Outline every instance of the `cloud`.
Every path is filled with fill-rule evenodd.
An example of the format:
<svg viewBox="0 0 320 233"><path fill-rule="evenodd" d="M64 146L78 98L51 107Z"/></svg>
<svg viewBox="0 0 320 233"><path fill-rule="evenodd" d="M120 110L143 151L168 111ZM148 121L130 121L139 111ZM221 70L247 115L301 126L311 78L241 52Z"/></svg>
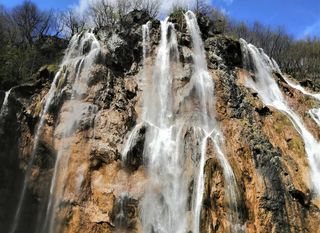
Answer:
<svg viewBox="0 0 320 233"><path fill-rule="evenodd" d="M230 5L235 1L233 0L217 0L224 3L228 5Z"/></svg>
<svg viewBox="0 0 320 233"><path fill-rule="evenodd" d="M305 28L301 36L299 37L304 38L309 36L313 36L317 34L319 35L320 33L320 19L317 20L317 21L310 25Z"/></svg>

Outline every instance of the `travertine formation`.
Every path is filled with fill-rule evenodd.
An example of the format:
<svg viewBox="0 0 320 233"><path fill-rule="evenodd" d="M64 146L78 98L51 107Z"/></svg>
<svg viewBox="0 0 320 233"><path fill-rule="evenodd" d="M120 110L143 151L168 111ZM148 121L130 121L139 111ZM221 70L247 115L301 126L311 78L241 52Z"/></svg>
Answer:
<svg viewBox="0 0 320 233"><path fill-rule="evenodd" d="M101 52L90 69L88 88L80 102L88 106L77 123L77 129L67 136L61 134L65 129L64 120L70 118L70 109L75 108L78 102L72 99L71 87L62 79L58 85L59 98L54 99L47 113L31 170L27 172L28 163L33 151L36 130L43 104L54 75L44 68L39 72L38 82L13 88L8 99L8 105L0 119L0 232L10 232L25 174L27 174L27 188L16 232L33 233L49 230L44 221L50 196L50 188L58 150L68 145L69 160L61 168L57 185L63 192L57 206L52 232L75 233L142 232L141 202L150 179L143 152L148 125L141 124L136 133L135 143L128 149L125 162L122 155L131 131L141 122L143 93L141 78L144 74L142 26L149 21L150 37L150 58L147 62L154 64L161 35L160 22L141 12L134 11L127 16L125 26L118 30L103 29L94 32L101 45ZM215 116L223 137L222 149L233 171L237 185L237 203L231 203L226 198L229 185L225 178L225 172L212 142L208 141L204 169L204 189L200 219L200 233L225 232L301 232L320 233L320 202L313 191L310 179L310 171L303 140L287 116L275 109L264 105L257 92L247 87L246 82L247 77L256 78L254 70L248 70L244 64L240 41L210 32L210 23L200 15L198 21L202 33L208 66L208 71L214 84ZM319 127L307 112L311 109L319 107L320 103L290 86L279 72L274 72L274 77L290 107L296 112L316 139L320 140ZM183 15L175 15L168 19L174 23L178 45L180 72L176 81L177 91L190 81L193 69L192 42ZM186 130L184 137L184 155L191 161L198 159L193 157L196 146L191 130ZM191 197L196 176L190 175L189 196L186 212L191 209ZM231 227L230 209L238 212L236 223L240 227ZM308 90L312 93L312 86L309 82Z"/></svg>

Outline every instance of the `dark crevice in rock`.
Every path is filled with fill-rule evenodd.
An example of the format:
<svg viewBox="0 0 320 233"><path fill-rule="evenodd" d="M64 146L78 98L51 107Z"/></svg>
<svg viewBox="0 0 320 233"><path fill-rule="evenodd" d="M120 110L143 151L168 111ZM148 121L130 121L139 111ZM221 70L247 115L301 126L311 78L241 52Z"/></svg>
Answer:
<svg viewBox="0 0 320 233"><path fill-rule="evenodd" d="M131 172L135 171L142 165L144 160L143 155L145 139L146 130L147 130L146 126L142 126L138 131L136 137L134 141L134 143L129 150L124 161L124 163L127 169Z"/></svg>

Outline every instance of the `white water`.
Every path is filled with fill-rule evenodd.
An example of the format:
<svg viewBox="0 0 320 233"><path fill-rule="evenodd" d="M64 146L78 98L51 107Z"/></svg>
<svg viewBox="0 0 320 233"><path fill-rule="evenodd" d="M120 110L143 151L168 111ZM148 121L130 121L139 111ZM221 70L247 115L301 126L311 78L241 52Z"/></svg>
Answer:
<svg viewBox="0 0 320 233"><path fill-rule="evenodd" d="M186 231L186 217L185 213L186 205L186 186L183 180L181 165L180 151L178 146L181 132L179 126L175 125L172 118L173 114L172 107L173 102L171 93L173 74L170 70L170 64L174 62L173 58L177 53L177 42L173 24L166 20L161 23L161 39L156 60L153 76L146 76L144 81L144 93L142 121L147 123L148 127L145 140L144 156L148 163L148 171L150 179L150 184L146 189L145 194L141 202L141 217L144 232L150 232L165 233L172 232L181 233ZM147 79L152 78L152 81Z"/></svg>
<svg viewBox="0 0 320 233"><path fill-rule="evenodd" d="M143 55L143 59L142 61L144 69L143 68L141 77L142 76L139 81L139 86L143 87L144 89L144 85L147 85L147 71L148 73L147 66L147 59L149 58L150 46L150 22L148 22L142 26L142 35ZM132 146L136 144L137 140L137 135L139 131L143 126L143 122L137 124L132 131L131 131L125 144L125 146L122 152L122 158L125 162L127 155ZM145 94L147 92L143 92L143 103L147 97ZM143 111L143 114L142 119L146 119L145 118L146 111Z"/></svg>
<svg viewBox="0 0 320 233"><path fill-rule="evenodd" d="M312 93L308 91L300 85L294 83L288 79L284 77L283 77L288 84L293 88L297 89L298 90L304 94L313 98L319 102L320 102L320 94L318 93ZM319 127L320 127L320 108L313 108L315 109L310 109L308 112L309 114Z"/></svg>
<svg viewBox="0 0 320 233"><path fill-rule="evenodd" d="M192 77L190 83L195 89L200 101L200 118L197 123L204 132L204 137L201 143L201 156L198 177L196 184L196 193L193 202L194 219L193 232L198 233L200 226L200 218L204 188L204 167L206 158L206 148L208 139L212 140L214 145L215 151L222 166L225 179L225 189L229 203L230 209L228 213L230 224L230 232L240 232L244 230L239 221L239 217L237 207L238 200L237 197L237 187L235 177L231 167L223 152L221 145L224 142L218 124L216 123L214 114L215 110L214 108L215 104L213 90L214 92L214 86L212 78L208 72L207 65L201 33L197 21L196 16L189 10L185 15L188 30L191 35L193 46L193 50L194 72Z"/></svg>
<svg viewBox="0 0 320 233"><path fill-rule="evenodd" d="M34 141L33 150L30 158L28 164L25 176L24 181L16 211L12 226L10 232L10 233L14 233L18 226L21 213L25 197L26 192L28 185L28 181L30 174L32 166L33 166L37 148L38 148L39 140L41 136L43 127L46 119L46 116L51 105L53 100L58 93L56 93L58 83L64 70L66 66L75 65L75 60L79 59L75 54L78 49L78 42L79 44L80 35L75 35L71 40L63 60L60 66L59 70L55 76L45 100L44 105L40 114L40 120L37 126ZM81 49L85 41L83 40ZM71 59L74 55L76 59ZM62 77L65 78L66 74Z"/></svg>
<svg viewBox="0 0 320 233"><path fill-rule="evenodd" d="M307 154L310 168L310 175L313 187L312 187L317 195L320 195L320 144L313 136L305 126L302 121L299 117L289 106L282 94L281 91L273 77L274 66L270 64L270 60L266 54L262 50L257 49L254 45L248 44L243 40L241 40L243 52L247 61L251 60L253 62L256 76L255 80L248 78L247 82L247 86L257 91L264 104L271 106L286 114L293 124L298 133L300 134L304 142L306 154Z"/></svg>
<svg viewBox="0 0 320 233"><path fill-rule="evenodd" d="M61 79L69 78L68 82L72 85L72 95L71 99L75 101L79 99L80 100L82 95L86 92L90 69L96 57L100 52L100 45L92 33L88 32L75 35L71 40L59 70L56 75L53 81L44 103L44 106L40 115L40 120L37 126L35 136L32 154L29 160L25 177L13 223L11 228L10 233L14 233L17 229L19 222L28 184L28 179L30 175L31 169L34 163L36 152L48 111L55 97L59 95L57 88L58 84ZM43 226L42 230L38 228L38 231L47 232L47 231L52 232L54 228L54 223L55 213L59 199L54 192L58 170L57 168L60 163L61 157L69 157L62 154L63 148L58 151L55 168L50 190L50 195L44 223L38 224L40 228ZM77 126L77 124L81 118L83 108L87 111L89 107L83 107L83 104L74 102L73 111L70 118L65 121L65 125L62 128L65 136L73 131ZM90 53L83 54L84 47L88 42L91 43ZM39 221L44 216L39 216Z"/></svg>
<svg viewBox="0 0 320 233"><path fill-rule="evenodd" d="M68 80L66 81L72 85L71 91L72 95L69 101L70 107L65 118L60 121L61 124L55 129L55 136L60 137L63 142L58 150L50 190L50 195L42 231L51 233L59 231L60 224L56 222L55 215L59 209L59 205L63 198L64 192L64 187L67 174L70 151L69 150L72 143L68 137L75 132L82 118L96 113L96 107L88 103L83 100L87 92L91 69L95 61L101 50L99 43L92 32L86 32L76 36L71 40L71 45L68 54L66 55L65 74ZM84 54L84 48L90 42L90 48L88 52Z"/></svg>
<svg viewBox="0 0 320 233"><path fill-rule="evenodd" d="M142 26L142 34L143 42L142 40L143 46L143 62L145 62L147 57L149 53L150 47L150 22L147 23Z"/></svg>
<svg viewBox="0 0 320 233"><path fill-rule="evenodd" d="M0 111L0 118L2 118L6 113L8 109L8 107L9 97L12 89L8 90L10 91L5 92L5 97L2 104Z"/></svg>
<svg viewBox="0 0 320 233"><path fill-rule="evenodd" d="M185 16L190 34L193 42L193 74L190 81L179 95L174 93L175 87L174 81L179 71L179 56L177 40L173 24L166 19L161 24L161 39L151 77L147 72L143 71L143 111L141 121L133 130L129 136L123 152L123 160L126 159L127 154L136 141L136 136L142 126L146 124L147 128L145 138L144 157L147 162L147 168L150 180L140 206L143 231L147 233L151 232L164 233L184 233L190 230L194 233L199 233L200 219L204 189L204 169L206 158L208 140L212 141L219 160L224 170L226 195L230 205L229 216L231 232L239 232L243 231L239 223L239 217L237 211L237 191L235 178L232 169L222 151L221 146L223 140L214 117L215 106L213 93L214 87L212 78L208 72L204 50L199 28L195 16L192 12L188 12ZM186 157L186 148L185 135L189 132L196 147L192 155L195 160ZM144 25L143 34L144 71L149 69L147 62L148 56L146 52L149 45L147 37L149 35ZM188 186L193 176L194 184L192 197L191 210L188 210L187 204L189 193ZM189 106L193 106L192 111L188 110Z"/></svg>
<svg viewBox="0 0 320 233"><path fill-rule="evenodd" d="M310 109L308 112L313 120L314 120L319 127L320 127L320 109Z"/></svg>
<svg viewBox="0 0 320 233"><path fill-rule="evenodd" d="M46 98L45 102L44 107L40 115L40 120L37 126L35 135L33 148L31 156L28 163L25 176L23 185L20 196L12 226L10 232L10 233L14 233L16 230L18 226L21 213L28 185L28 182L31 171L32 166L33 166L37 148L38 148L39 141L45 121L45 118L53 99L55 94L56 88L56 84L60 75L61 71L59 70L56 75L51 86Z"/></svg>

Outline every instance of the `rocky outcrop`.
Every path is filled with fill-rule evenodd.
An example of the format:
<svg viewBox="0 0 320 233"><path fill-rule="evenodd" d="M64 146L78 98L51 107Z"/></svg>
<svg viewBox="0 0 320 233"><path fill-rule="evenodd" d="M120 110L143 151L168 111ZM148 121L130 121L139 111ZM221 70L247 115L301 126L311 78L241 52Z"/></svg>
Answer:
<svg viewBox="0 0 320 233"><path fill-rule="evenodd" d="M66 139L62 139L59 133L63 121L74 104L70 99L70 87L63 81L58 83L59 97L54 102L46 117L35 159L30 172L26 172L33 147L36 128L45 97L54 74L50 67L44 67L39 72L36 84L15 87L10 95L7 115L0 119L0 198L0 228L7 232L12 222L22 183L26 173L28 186L20 224L17 232L32 233L41 223L37 222L44 213L58 148L65 143L70 143L68 150L69 157L65 171L58 179L64 179L63 198L59 206L56 221L60 232L70 233L105 232L142 232L139 210L139 203L144 192L144 187L148 182L148 176L144 164L143 151L147 127L143 125L138 131L138 138L127 154L127 161L122 161L122 152L128 137L141 113L141 87L139 81L142 74L142 49L141 26L151 18L143 12L134 11L125 18L125 27L117 30L102 29L96 33L103 46L103 51L90 73L89 88L85 96L85 101L88 111L82 115L77 131ZM205 183L201 216L201 233L234 231L243 232L306 232L317 233L320 222L319 202L311 192L308 174L308 165L303 143L291 122L281 113L263 104L255 92L245 87L244 83L246 75L254 75L243 69L242 55L239 42L223 35L208 33L204 35L209 70L215 84L216 116L224 138L223 148L236 177L238 202L235 206L229 206L226 200L226 190L228 186L224 178L224 172L212 145L208 142L207 159L205 165ZM190 43L182 17L171 16L176 25L179 44L180 59L184 71L178 81L182 85L190 80L192 57L190 51ZM153 20L151 26L151 56L154 61L156 46L159 42L160 28L159 21ZM299 93L291 89L278 79L284 93L292 105L304 97ZM208 31L211 26L204 18L199 18L201 31ZM229 216L230 210L237 210L236 222L240 225L232 226ZM186 149L186 156L192 154L192 141ZM316 127L312 120L307 121L311 129ZM301 107L297 110L302 116L305 110ZM311 87L312 83L306 82L305 86ZM189 140L186 133L185 140Z"/></svg>

